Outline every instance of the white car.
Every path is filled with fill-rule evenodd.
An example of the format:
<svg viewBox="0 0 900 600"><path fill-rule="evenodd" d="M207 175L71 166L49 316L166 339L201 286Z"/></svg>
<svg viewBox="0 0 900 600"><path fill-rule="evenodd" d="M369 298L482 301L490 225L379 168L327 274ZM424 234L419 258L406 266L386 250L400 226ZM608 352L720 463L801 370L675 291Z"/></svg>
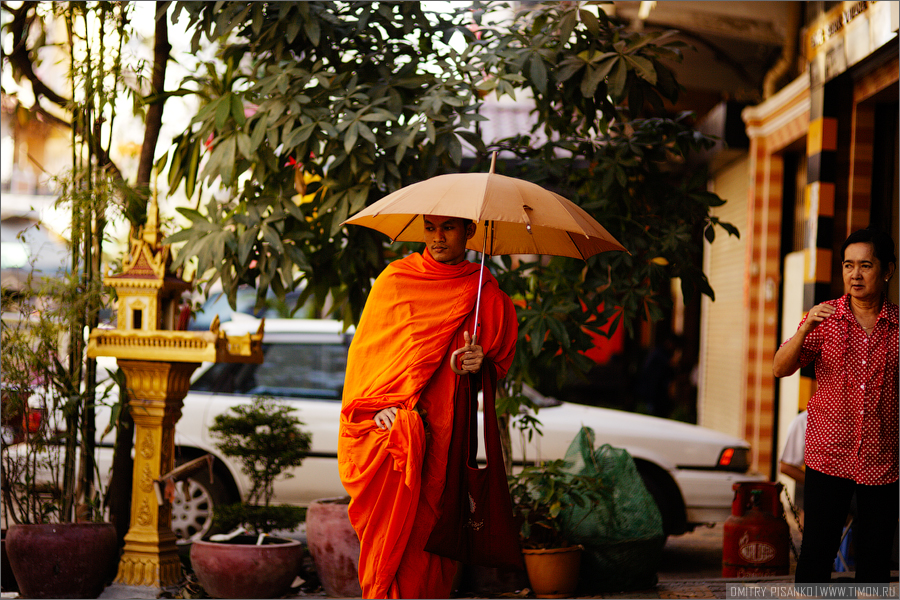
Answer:
<svg viewBox="0 0 900 600"><path fill-rule="evenodd" d="M190 501L176 493L177 503L173 508L173 528L181 538L192 538L208 534L213 504L233 502L245 496L250 483L237 464L220 453L209 430L215 416L238 403L249 403L255 395L267 395L291 404L312 438L311 449L302 466L294 470L294 477L275 482L275 502L305 505L318 498L344 495L336 462L341 394L352 332L343 333L340 322L323 320L275 319L266 321L264 342L265 362L260 365L225 363L203 365L195 376L176 427L176 457L182 462L210 453L216 457L216 473L211 483L203 474L190 481ZM532 390L532 396L542 408L537 412L543 434L527 444L514 435L514 461L562 458L581 425L593 428L598 444L606 443L629 450L649 490L660 507L667 535L684 533L699 524L721 522L730 516L734 482L765 479L762 475L748 473L749 445L738 438L689 424L619 411L560 402L544 398ZM231 334L257 330L258 320L241 318L224 325Z"/></svg>
<svg viewBox="0 0 900 600"><path fill-rule="evenodd" d="M240 403L250 403L255 395L268 395L291 405L312 437L310 453L301 466L293 470L294 477L276 481L274 502L307 506L314 499L346 495L337 468L338 425L347 353L353 334L336 321L296 319L266 319L264 345L265 360L262 364L206 363L196 372L176 427L176 461L183 462L209 454L216 457L212 482L204 471L188 481L189 494L177 493L172 513L172 528L181 539L196 539L210 534L212 507L218 503L231 503L245 497L250 484L237 463L220 453L209 430L215 416ZM537 415L543 435L527 443L513 432L514 463L522 465L524 455L529 461L561 458L583 424L595 430L597 445L607 443L630 452L645 483L660 508L666 534L682 534L701 524L722 522L730 515L734 482L766 479L761 475L748 473L749 445L743 440L699 426L621 411L561 402L527 391L540 407ZM232 335L258 330L259 321L242 315L222 327ZM98 465L103 473L111 463L111 446L101 444Z"/></svg>

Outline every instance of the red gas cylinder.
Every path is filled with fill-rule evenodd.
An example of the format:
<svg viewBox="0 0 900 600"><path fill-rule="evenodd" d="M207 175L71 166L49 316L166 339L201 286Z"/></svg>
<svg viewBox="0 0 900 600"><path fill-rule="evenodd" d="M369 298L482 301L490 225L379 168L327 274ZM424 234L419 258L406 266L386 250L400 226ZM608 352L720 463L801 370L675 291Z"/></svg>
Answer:
<svg viewBox="0 0 900 600"><path fill-rule="evenodd" d="M783 507L780 501L781 483L767 482L746 482L733 484L735 495L732 506L732 514L724 523L723 558L722 576L728 578L788 575L790 570L789 554L790 548L790 531L783 512Z"/></svg>

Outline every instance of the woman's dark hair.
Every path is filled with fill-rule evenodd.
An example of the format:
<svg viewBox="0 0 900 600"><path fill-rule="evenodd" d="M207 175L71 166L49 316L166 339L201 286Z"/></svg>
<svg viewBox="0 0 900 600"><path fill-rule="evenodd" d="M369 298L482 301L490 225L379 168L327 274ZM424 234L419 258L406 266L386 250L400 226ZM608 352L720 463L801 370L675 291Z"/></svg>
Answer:
<svg viewBox="0 0 900 600"><path fill-rule="evenodd" d="M841 247L841 260L843 263L846 248L851 244L860 243L868 243L873 246L875 255L879 260L882 269L886 269L888 264L892 263L896 264L896 258L894 252L894 240L886 233L870 226L864 229L858 230L850 234Z"/></svg>

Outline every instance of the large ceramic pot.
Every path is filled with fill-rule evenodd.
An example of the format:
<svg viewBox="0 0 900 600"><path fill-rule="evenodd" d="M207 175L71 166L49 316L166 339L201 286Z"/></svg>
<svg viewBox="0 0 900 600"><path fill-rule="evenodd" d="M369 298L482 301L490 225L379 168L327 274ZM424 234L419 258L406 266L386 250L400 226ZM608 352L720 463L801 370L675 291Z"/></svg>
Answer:
<svg viewBox="0 0 900 600"><path fill-rule="evenodd" d="M312 502L308 509L306 520L307 543L323 588L329 596L343 598L362 596L358 573L360 546L358 537L350 522L348 512L349 496L344 497L319 499Z"/></svg>
<svg viewBox="0 0 900 600"><path fill-rule="evenodd" d="M14 574L9 561L6 549L6 529L2 529L0 540L0 561L2 561L2 572L0 572L0 588L3 591L17 591L18 587L16 583Z"/></svg>
<svg viewBox="0 0 900 600"><path fill-rule="evenodd" d="M21 596L25 598L97 598L115 574L119 555L118 542L114 526L109 523L69 523L62 524L12 525L8 530L6 538L6 550Z"/></svg>
<svg viewBox="0 0 900 600"><path fill-rule="evenodd" d="M523 549L523 553L527 574L536 597L541 598L570 598L577 587L583 546L578 545L564 548L542 549Z"/></svg>
<svg viewBox="0 0 900 600"><path fill-rule="evenodd" d="M225 542L195 541L191 544L190 556L192 567L200 583L209 596L220 598L275 598L283 596L290 590L291 585L300 572L303 558L303 547L299 541L267 536L262 545L257 545L257 536L242 535Z"/></svg>

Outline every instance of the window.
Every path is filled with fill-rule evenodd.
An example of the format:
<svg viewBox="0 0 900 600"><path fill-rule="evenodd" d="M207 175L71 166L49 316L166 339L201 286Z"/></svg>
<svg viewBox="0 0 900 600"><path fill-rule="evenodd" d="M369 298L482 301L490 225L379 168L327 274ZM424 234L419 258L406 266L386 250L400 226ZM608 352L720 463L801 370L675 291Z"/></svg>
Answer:
<svg viewBox="0 0 900 600"><path fill-rule="evenodd" d="M336 400L341 399L346 367L348 347L336 344L271 344L263 346L264 358L263 364L219 363L211 366L192 386L190 390L223 394L266 395L276 397L293 397Z"/></svg>

